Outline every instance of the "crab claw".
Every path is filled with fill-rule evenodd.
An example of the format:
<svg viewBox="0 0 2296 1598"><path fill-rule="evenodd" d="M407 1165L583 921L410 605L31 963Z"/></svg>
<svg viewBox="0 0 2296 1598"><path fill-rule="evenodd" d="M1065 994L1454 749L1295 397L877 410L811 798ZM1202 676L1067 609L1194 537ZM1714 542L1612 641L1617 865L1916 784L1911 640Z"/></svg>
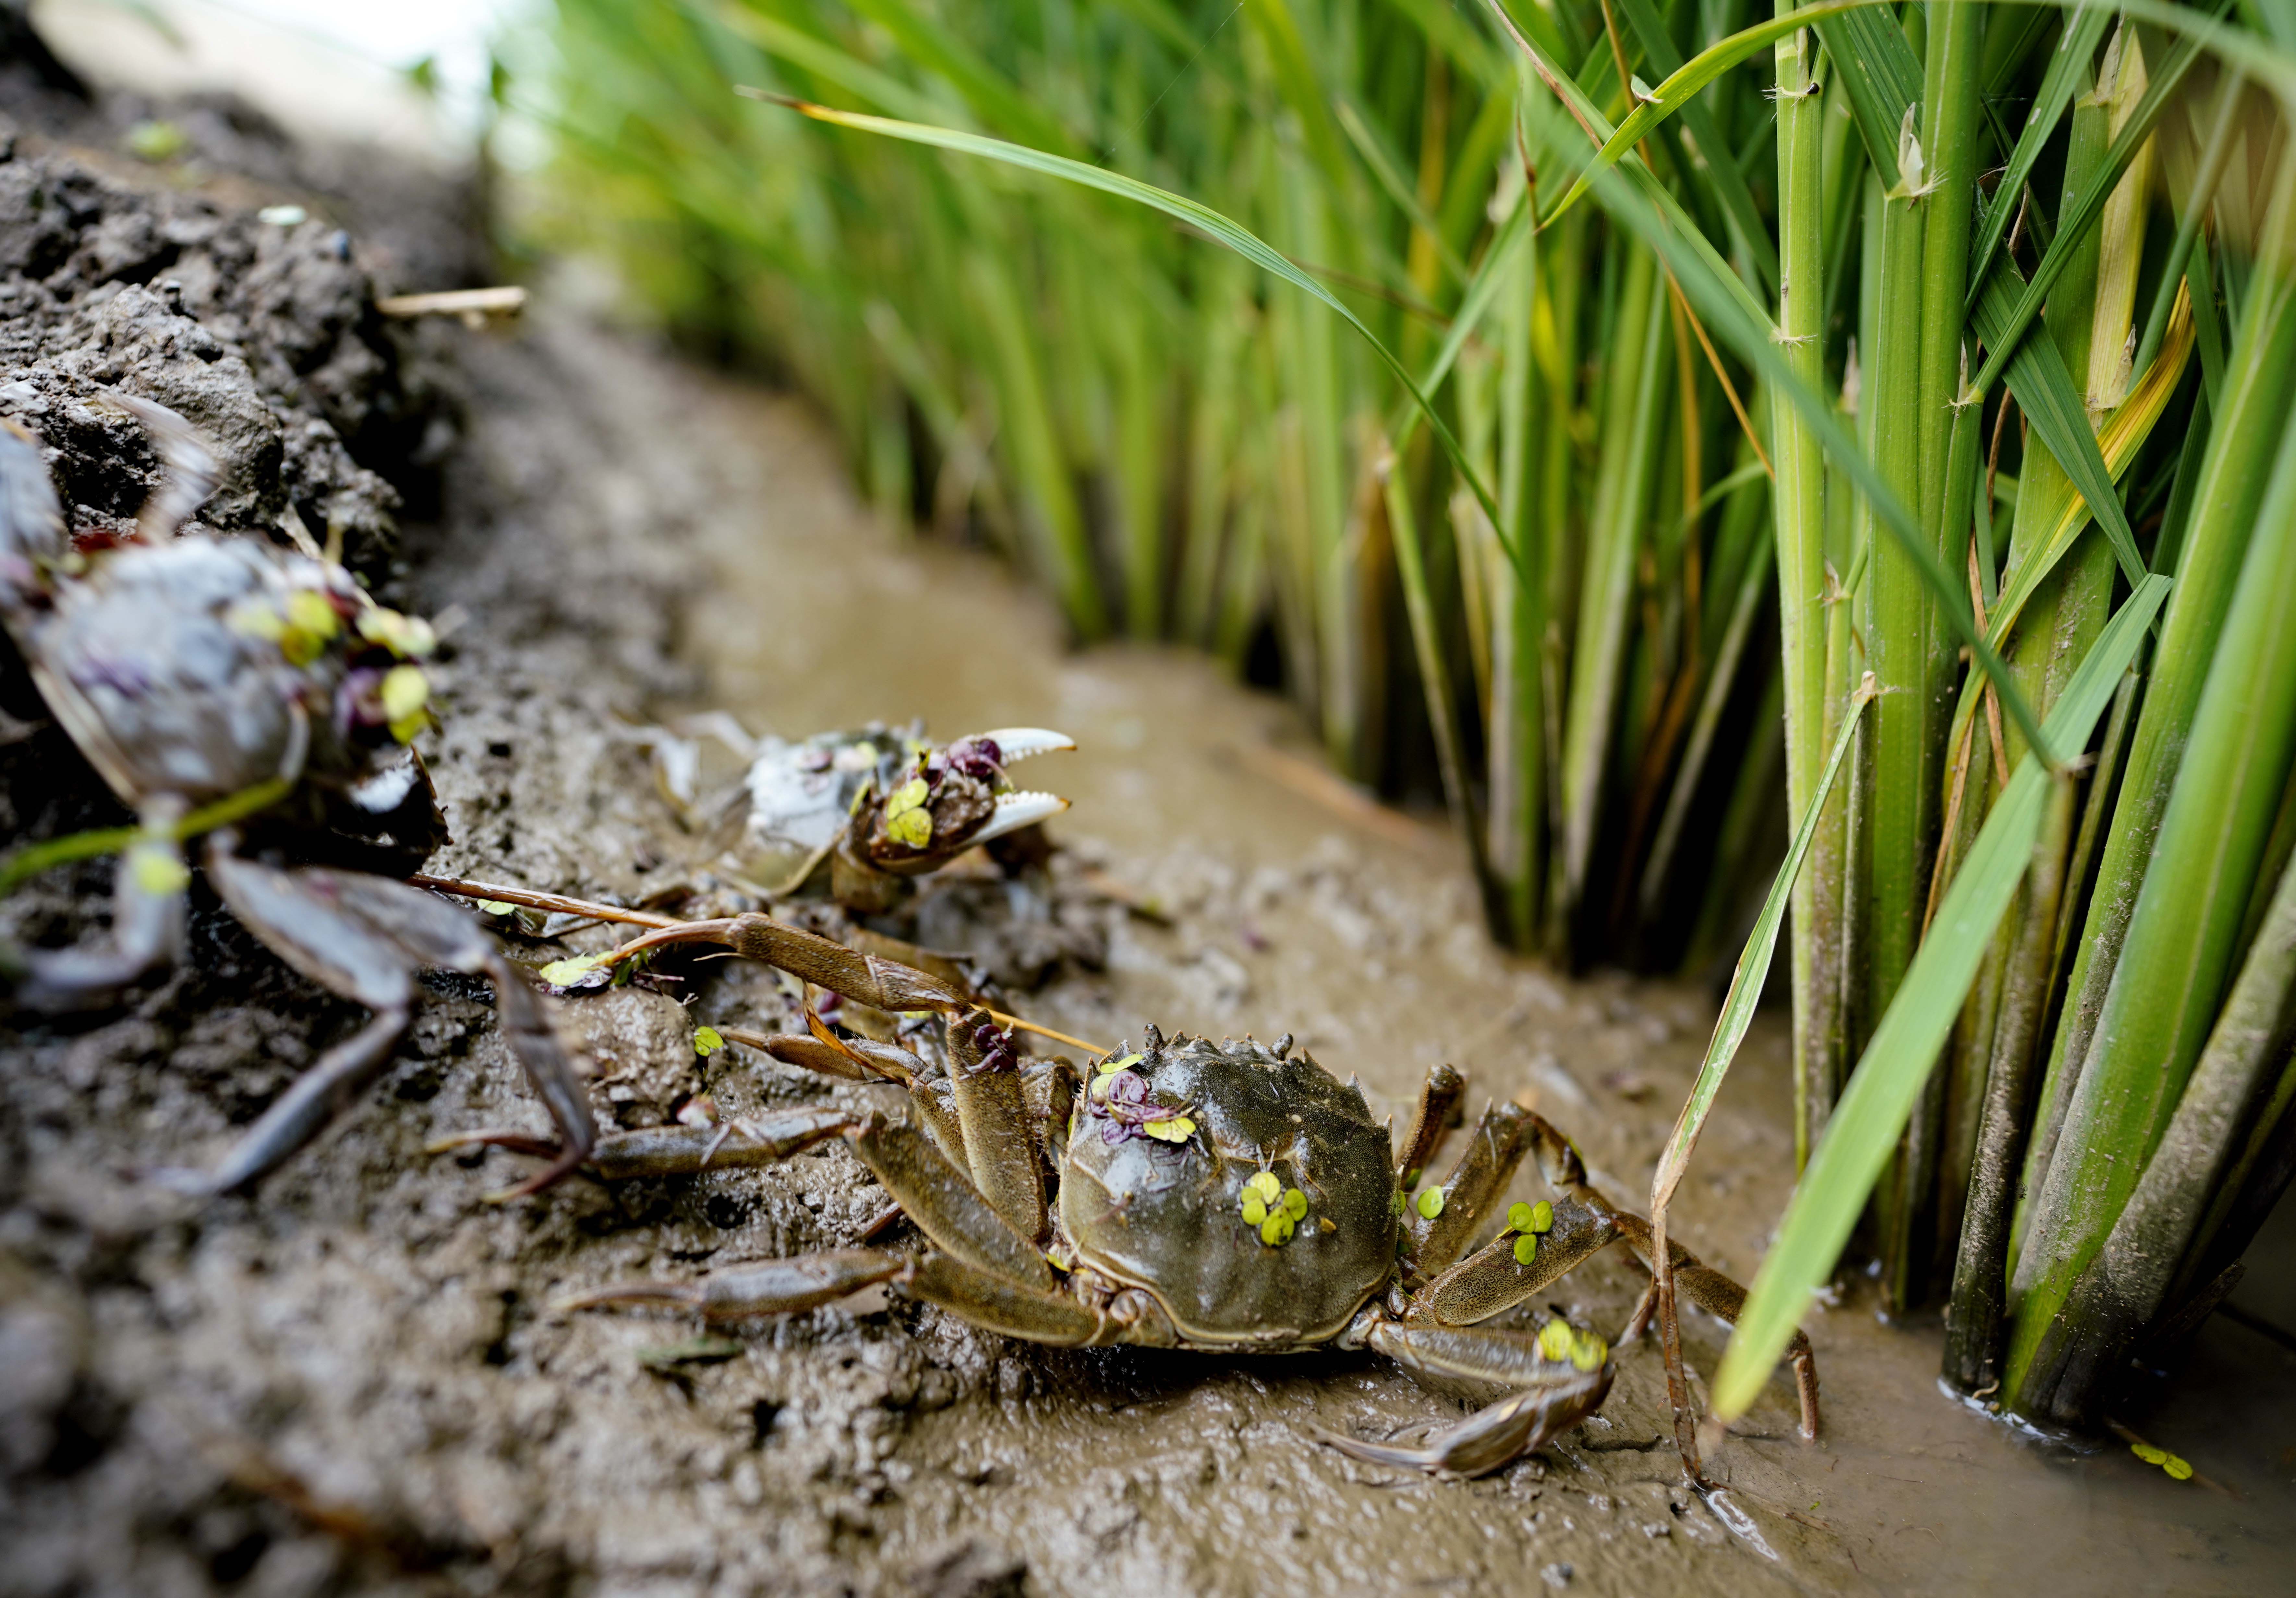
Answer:
<svg viewBox="0 0 2296 1598"><path fill-rule="evenodd" d="M1076 742L1065 735L1047 729L1032 728L1009 728L972 735L962 742L992 742L1001 754L1001 764L1008 766L1017 762L1046 753L1075 750Z"/></svg>
<svg viewBox="0 0 2296 1598"><path fill-rule="evenodd" d="M1069 809L1071 803L1065 798L1039 791L1010 792L996 796L992 818L968 841L975 844L983 843L1049 819Z"/></svg>
<svg viewBox="0 0 2296 1598"><path fill-rule="evenodd" d="M1015 790L996 795L993 816L967 841L981 844L1050 819L1070 807L1068 799L1039 791ZM1018 762L1043 754L1076 749L1076 741L1062 733L1038 728L1008 728L971 735L958 743L993 749L999 769L1007 770Z"/></svg>

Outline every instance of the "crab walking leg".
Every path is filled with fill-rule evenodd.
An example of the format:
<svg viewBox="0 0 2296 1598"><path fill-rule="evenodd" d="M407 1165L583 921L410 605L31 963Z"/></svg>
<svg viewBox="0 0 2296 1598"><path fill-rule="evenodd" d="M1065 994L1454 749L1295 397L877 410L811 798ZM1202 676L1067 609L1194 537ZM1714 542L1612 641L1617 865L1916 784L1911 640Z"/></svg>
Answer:
<svg viewBox="0 0 2296 1598"><path fill-rule="evenodd" d="M970 1323L1012 1337L1055 1347L1078 1347L1112 1340L1112 1326L1104 1314L1046 1287L1027 1286L947 1255L928 1252L894 1283L906 1296L945 1308Z"/></svg>
<svg viewBox="0 0 2296 1598"><path fill-rule="evenodd" d="M862 1004L893 1012L924 1010L955 1011L967 1007L969 998L954 984L912 968L872 955L757 914L744 914L727 922L722 941L744 958L758 960Z"/></svg>
<svg viewBox="0 0 2296 1598"><path fill-rule="evenodd" d="M952 1084L944 1077L914 1082L909 1089L912 1115L915 1124L921 1126L953 1168L961 1173L968 1169L961 1124Z"/></svg>
<svg viewBox="0 0 2296 1598"><path fill-rule="evenodd" d="M1049 1060L1034 1062L1024 1068L1021 1080L1028 1123L1048 1174L1055 1178L1065 1153L1069 1129L1080 1084L1079 1073L1068 1059L1057 1057Z"/></svg>
<svg viewBox="0 0 2296 1598"><path fill-rule="evenodd" d="M1375 1444L1322 1430L1321 1439L1351 1456L1373 1462L1465 1478L1487 1474L1538 1448L1595 1412L1606 1397L1616 1370L1598 1347L1590 1369L1542 1358L1537 1340L1494 1330L1412 1327L1374 1319L1363 1333L1365 1344L1402 1364L1435 1374L1498 1383L1519 1390L1432 1434L1418 1447Z"/></svg>
<svg viewBox="0 0 2296 1598"><path fill-rule="evenodd" d="M567 1296L554 1302L552 1308L561 1312L627 1304L697 1309L707 1320L729 1320L808 1310L828 1304L866 1287L892 1279L908 1264L902 1256L874 1250L848 1248L754 1263L717 1271L689 1282L644 1282L621 1284Z"/></svg>
<svg viewBox="0 0 2296 1598"><path fill-rule="evenodd" d="M384 1065L410 1017L413 969L425 965L488 975L495 985L504 1037L559 1128L563 1150L558 1163L518 1190L530 1192L567 1174L588 1157L597 1136L578 1078L535 993L508 967L488 935L450 905L405 885L370 876L313 869L282 870L236 856L236 836L226 830L211 836L205 855L209 878L237 918L293 968L317 984L373 1011L373 1019L350 1039L330 1050L258 1119L207 1181L213 1191L228 1191L247 1186L275 1168L341 1112Z"/></svg>
<svg viewBox="0 0 2296 1598"><path fill-rule="evenodd" d="M1506 1233L1423 1286L1409 1301L1414 1321L1424 1317L1448 1326L1466 1326L1486 1320L1529 1298L1617 1240L1620 1231L1612 1216L1591 1209L1566 1196L1554 1204L1553 1229L1543 1234ZM1535 1255L1528 1264L1521 1263L1516 1251L1522 1235L1536 1235Z"/></svg>
<svg viewBox="0 0 2296 1598"><path fill-rule="evenodd" d="M811 1108L782 1110L713 1125L671 1125L608 1133L598 1141L587 1164L602 1180L612 1182L638 1177L690 1174L710 1169L753 1168L775 1164L842 1133L856 1121L849 1111ZM556 1159L563 1151L555 1141L513 1131L487 1130L450 1137L430 1145L430 1152L441 1153L472 1146L496 1147L543 1158Z"/></svg>
<svg viewBox="0 0 2296 1598"><path fill-rule="evenodd" d="M179 803L161 801L146 808L143 833L119 860L113 894L111 934L109 947L11 950L0 945L0 977L14 977L14 999L30 1009L51 1012L70 1010L102 1001L152 971L179 960L184 934L184 866L172 828L182 810Z"/></svg>
<svg viewBox="0 0 2296 1598"><path fill-rule="evenodd" d="M1011 1226L955 1165L919 1129L872 1117L847 1134L857 1155L933 1244L964 1264L1015 1284L1048 1291L1054 1284L1050 1267L1033 1244Z"/></svg>
<svg viewBox="0 0 2296 1598"><path fill-rule="evenodd" d="M487 976L496 994L498 1024L512 1054L558 1129L565 1149L558 1162L503 1197L516 1198L539 1191L577 1169L588 1157L598 1135L579 1069L559 1036L542 995L506 960L495 939L456 907L434 895L393 880L360 873L304 869L292 876L383 934L416 963ZM280 947L259 926L254 929L276 949Z"/></svg>
<svg viewBox="0 0 2296 1598"><path fill-rule="evenodd" d="M1020 1062L1007 1034L985 1019L976 1023L952 1017L948 1026L950 1074L967 1166L975 1187L1013 1229L1033 1244L1045 1237L1046 1223L1045 1171L1029 1129Z"/></svg>
<svg viewBox="0 0 2296 1598"><path fill-rule="evenodd" d="M1464 1077L1446 1063L1431 1068L1421 1090L1413 1117L1398 1156L1398 1178L1406 1191L1415 1188L1421 1174L1439 1146L1465 1090Z"/></svg>
<svg viewBox="0 0 2296 1598"><path fill-rule="evenodd" d="M1584 1163L1567 1138L1541 1117L1531 1116L1530 1139L1549 1186L1611 1221L1619 1236L1646 1267L1654 1269L1653 1237L1648 1221L1610 1202L1589 1181ZM1669 1238L1669 1251L1678 1293L1701 1309L1734 1328L1744 1305L1748 1290L1734 1279L1708 1265L1679 1242ZM1821 1417L1814 1355L1806 1334L1797 1328L1788 1352L1795 1376L1801 1435L1806 1441L1816 1440ZM1640 1333L1654 1305L1654 1292L1639 1302L1627 1329L1628 1339Z"/></svg>
<svg viewBox="0 0 2296 1598"><path fill-rule="evenodd" d="M1522 1158L1532 1113L1509 1101L1495 1101L1484 1112L1440 1190L1440 1198L1430 1204L1432 1194L1422 1194L1409 1218L1417 1267L1422 1273L1439 1273L1458 1258L1497 1198L1505 1192Z"/></svg>
<svg viewBox="0 0 2296 1598"><path fill-rule="evenodd" d="M1672 1262L1677 1294L1708 1314L1734 1328L1742 1312L1749 1290L1734 1279L1707 1264L1679 1242L1669 1238L1668 1252ZM1806 1334L1797 1327L1787 1350L1795 1381L1801 1436L1805 1441L1816 1442L1821 1423L1818 1381L1811 1347ZM1654 1269L1653 1239L1648 1222L1629 1212L1613 1211L1620 1237L1646 1267Z"/></svg>

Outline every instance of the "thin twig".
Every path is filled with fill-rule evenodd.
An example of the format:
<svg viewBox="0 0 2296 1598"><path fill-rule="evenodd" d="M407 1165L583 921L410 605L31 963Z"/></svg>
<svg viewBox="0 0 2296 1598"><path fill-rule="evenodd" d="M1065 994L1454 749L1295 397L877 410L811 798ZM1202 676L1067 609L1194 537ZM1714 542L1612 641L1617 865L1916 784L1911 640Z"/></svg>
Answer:
<svg viewBox="0 0 2296 1598"><path fill-rule="evenodd" d="M679 918L560 895L486 883L417 874L406 878L410 885L440 893L549 912L576 915L592 919L663 928L685 925Z"/></svg>

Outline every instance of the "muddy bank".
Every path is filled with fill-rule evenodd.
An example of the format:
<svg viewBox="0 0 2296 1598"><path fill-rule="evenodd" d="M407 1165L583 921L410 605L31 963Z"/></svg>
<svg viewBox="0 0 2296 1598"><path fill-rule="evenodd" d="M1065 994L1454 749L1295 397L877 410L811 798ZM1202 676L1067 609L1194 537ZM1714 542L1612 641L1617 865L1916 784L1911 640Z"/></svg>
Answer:
<svg viewBox="0 0 2296 1598"><path fill-rule="evenodd" d="M1933 1331L1879 1327L1859 1291L1810 1316L1828 1402L1826 1437L1803 1447L1780 1382L1714 1462L1747 1518L1737 1533L1676 1483L1655 1355L1635 1349L1598 1421L1488 1481L1442 1485L1353 1463L1304 1439L1307 1423L1387 1437L1459 1412L1375 1361L1342 1355L1253 1361L1024 1348L913 1306L863 1304L743 1327L717 1340L675 1315L552 1314L565 1290L853 1242L882 1197L841 1149L757 1170L603 1189L583 1182L511 1207L484 1198L526 1166L503 1155L429 1156L430 1141L491 1124L543 1125L504 1052L482 989L436 980L392 1068L361 1110L248 1198L192 1208L135 1183L136 1168L209 1161L312 1058L358 1024L203 903L188 967L121 1010L0 1034L0 1590L30 1592L1089 1593L1952 1591L2018 1570L2089 1591L2244 1591L2284 1580L2296 1537L2296 1356L2221 1321L2204 1332L2194 1369L2136 1422L2240 1497L2169 1482L2116 1449L2083 1454L2028 1444L1937 1396ZM1111 1043L1150 1020L1216 1034L1286 1032L1389 1110L1444 1058L1491 1094L1534 1093L1618 1198L1639 1193L1712 1019L1703 992L1607 978L1575 984L1489 950L1454 852L1430 830L1360 826L1309 795L1266 750L1306 749L1292 713L1184 657L1139 650L1069 655L1047 611L977 559L898 543L863 515L803 407L698 374L562 304L511 337L454 337L465 441L440 461L443 518L404 528L405 599L463 616L441 663L442 728L423 740L456 836L434 869L631 902L696 877L718 841L660 792L644 729L709 708L782 734L921 714L943 736L1005 723L1059 727L1085 745L1029 773L1074 799L1058 882L1098 871L1157 912L1091 911L1103 950L1026 1001L1040 1019ZM697 1058L691 1028L786 1013L772 983L725 964L680 968L681 983L570 1001L602 1121L645 1124L704 1088L731 1114L773 1103L873 1101L738 1050ZM1759 1026L1677 1209L1685 1240L1726 1270L1750 1272L1791 1180L1782 1028ZM1631 1267L1602 1260L1549 1296L1566 1313L1615 1327L1636 1296ZM1691 1323L1692 1364L1711 1370L1721 1329Z"/></svg>

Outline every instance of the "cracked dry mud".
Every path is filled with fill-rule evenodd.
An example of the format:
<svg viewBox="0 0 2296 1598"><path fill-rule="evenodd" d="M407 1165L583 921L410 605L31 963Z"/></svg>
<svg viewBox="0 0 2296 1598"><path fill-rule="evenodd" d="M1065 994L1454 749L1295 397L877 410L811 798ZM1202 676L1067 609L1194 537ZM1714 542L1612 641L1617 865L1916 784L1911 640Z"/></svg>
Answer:
<svg viewBox="0 0 2296 1598"><path fill-rule="evenodd" d="M1458 1411L1365 1355L1251 1359L1030 1349L896 1300L751 1323L709 1341L676 1315L551 1313L564 1290L852 1241L881 1196L841 1147L760 1170L604 1188L580 1181L514 1207L484 1202L517 1166L505 1156L428 1156L430 1140L488 1124L543 1125L496 1034L482 989L434 983L391 1069L363 1107L249 1198L190 1208L135 1183L136 1166L208 1160L358 1013L316 994L210 908L186 968L122 1009L0 1035L0 1591L29 1593L1115 1593L1947 1591L2011 1569L2048 1572L2070 1590L2244 1591L2285 1578L2292 1551L2292 1357L2213 1326L2187 1379L2144 1424L2243 1497L2181 1488L2126 1457L2025 1444L1937 1395L1933 1333L1878 1327L1862 1294L1810 1315L1828 1406L1824 1440L1800 1445L1782 1380L1716 1457L1752 1535L1736 1536L1677 1481L1654 1350L1629 1350L1605 1413L1539 1456L1479 1483L1439 1483L1352 1462L1303 1438L1306 1423L1386 1436ZM660 796L635 729L702 707L783 734L922 713L944 736L1000 723L1060 727L1084 745L1045 777L1078 805L1056 828L1067 874L1095 869L1157 902L1168 926L1103 910L1103 968L1068 970L1023 1006L1048 1024L1107 1042L1140 1031L1283 1032L1396 1109L1431 1063L1453 1060L1482 1094L1532 1092L1622 1201L1639 1194L1711 1022L1710 997L1689 986L1559 977L1492 951L1443 836L1371 836L1264 775L1246 752L1300 737L1291 712L1163 651L1066 652L1046 608L973 556L898 544L857 509L824 436L797 403L734 385L555 310L512 336L458 339L467 440L445 463L442 521L407 531L406 601L467 614L441 671L444 726L423 741L457 837L433 870L635 902L704 851ZM699 1060L689 1034L775 1003L767 978L723 963L686 968L691 1006L636 988L573 998L566 1021L591 1046L601 1120L643 1124L702 1087L732 1113L768 1102L874 1100L735 1049ZM1676 1209L1685 1240L1725 1269L1749 1273L1791 1181L1781 1025L1763 1018ZM1636 1295L1631 1265L1605 1258L1557 1285L1554 1304L1615 1328ZM1710 1371L1723 1334L1693 1317L1686 1351Z"/></svg>

